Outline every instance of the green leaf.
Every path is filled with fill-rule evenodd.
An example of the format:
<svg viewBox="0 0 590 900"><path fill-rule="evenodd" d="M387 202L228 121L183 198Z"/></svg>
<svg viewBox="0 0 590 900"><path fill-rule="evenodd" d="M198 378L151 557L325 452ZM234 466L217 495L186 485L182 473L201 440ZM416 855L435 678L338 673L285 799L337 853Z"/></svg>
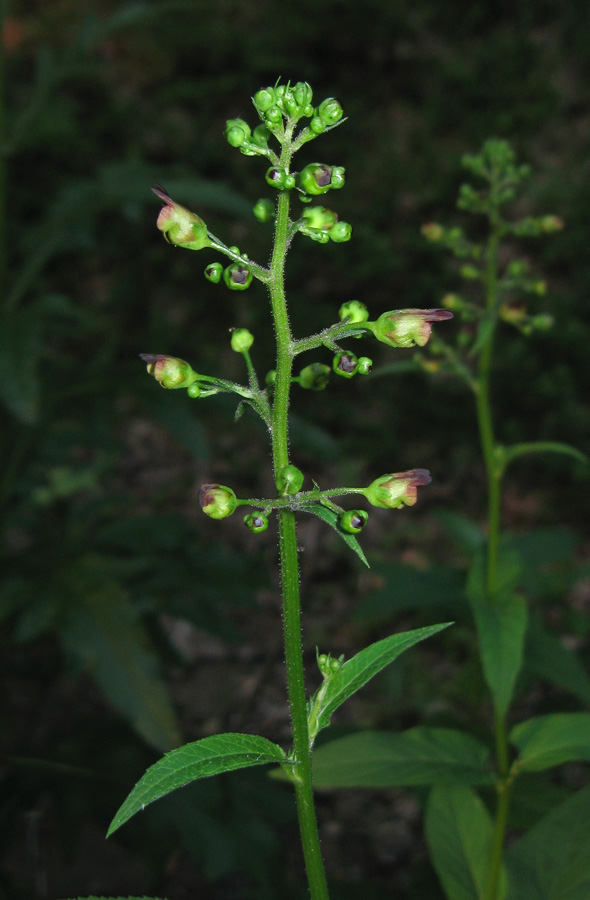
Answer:
<svg viewBox="0 0 590 900"><path fill-rule="evenodd" d="M590 761L590 713L557 713L536 717L520 723L510 731L510 741L519 748L520 754L513 766L513 771L518 773L538 771L572 761Z"/></svg>
<svg viewBox="0 0 590 900"><path fill-rule="evenodd" d="M117 812L107 832L107 838L137 812L144 809L147 805L177 789L199 779L243 768L270 763L286 763L288 758L282 748L263 737L236 733L228 733L207 737L173 750L148 769Z"/></svg>
<svg viewBox="0 0 590 900"><path fill-rule="evenodd" d="M306 505L305 510L317 516L333 528L336 532L357 555L366 566L370 567L363 551L360 545L354 535L343 532L338 525L339 518L336 512L318 503Z"/></svg>
<svg viewBox="0 0 590 900"><path fill-rule="evenodd" d="M410 647L448 627L451 623L445 623L390 636L367 647L346 662L322 684L310 702L310 736L312 740L322 728L327 727L335 710L403 652Z"/></svg>
<svg viewBox="0 0 590 900"><path fill-rule="evenodd" d="M40 390L39 365L42 348L41 337L41 312L37 305L0 313L0 371L2 375L0 382L0 399L11 413L21 422L28 425L34 424L37 420L39 412Z"/></svg>
<svg viewBox="0 0 590 900"><path fill-rule="evenodd" d="M313 771L314 787L380 787L443 784L448 785L493 784L489 763L490 755L488 747L473 737L459 730L425 727L412 728L402 733L392 733L368 731L351 734L318 747L313 754Z"/></svg>
<svg viewBox="0 0 590 900"><path fill-rule="evenodd" d="M464 597L464 575L459 569L448 566L431 566L425 569L399 563L390 563L376 562L371 568L378 586L369 592L356 606L354 614L355 619L366 621L383 621L402 611L431 609L443 606L447 616L453 617L466 616Z"/></svg>
<svg viewBox="0 0 590 900"><path fill-rule="evenodd" d="M588 456L582 452L568 444L562 442L550 441L539 441L535 442L520 443L504 448L503 457L503 470L507 467L510 462L522 455L533 453L556 453L570 456L580 462L584 463L588 463Z"/></svg>
<svg viewBox="0 0 590 900"><path fill-rule="evenodd" d="M506 900L587 900L590 895L590 810L590 787L586 787L573 795L534 826L528 833L509 848L506 855L509 883L509 890Z"/></svg>
<svg viewBox="0 0 590 900"><path fill-rule="evenodd" d="M481 660L486 681L492 694L495 709L499 716L504 716L512 699L515 683L522 665L524 645L528 619L527 603L522 596L512 592L510 588L518 576L519 567L514 557L504 554L505 563L499 574L499 588L494 597L488 600L485 587L483 563L480 557L475 560L469 575L467 590L477 629Z"/></svg>
<svg viewBox="0 0 590 900"><path fill-rule="evenodd" d="M491 850L493 825L490 815L480 798L468 787L449 787L437 786L431 791L427 806L425 820L425 830L432 860L448 900L483 900ZM501 876L497 899L505 897L505 877ZM520 900L529 900L529 895L523 894Z"/></svg>
<svg viewBox="0 0 590 900"><path fill-rule="evenodd" d="M527 669L536 676L541 678L568 691L579 699L585 706L590 706L590 679L575 652L566 648L556 636L544 628L538 616L532 616L527 633L527 640L525 662Z"/></svg>
<svg viewBox="0 0 590 900"><path fill-rule="evenodd" d="M125 590L114 579L92 584L94 561L88 557L68 574L73 579L80 579L80 588L67 609L60 631L60 637L67 652L79 660L96 681L114 707L122 713L145 740L160 751L167 750L180 743L181 739L167 689L159 673L158 660L147 633Z"/></svg>

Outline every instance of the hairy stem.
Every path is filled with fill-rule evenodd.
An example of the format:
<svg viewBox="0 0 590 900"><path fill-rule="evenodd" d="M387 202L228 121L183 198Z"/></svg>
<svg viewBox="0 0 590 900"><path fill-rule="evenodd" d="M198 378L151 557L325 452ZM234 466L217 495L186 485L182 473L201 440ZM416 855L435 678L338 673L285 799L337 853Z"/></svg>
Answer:
<svg viewBox="0 0 590 900"><path fill-rule="evenodd" d="M293 753L297 764L294 782L301 839L308 881L312 900L328 900L328 891L320 845L313 796L302 643L300 609L299 568L295 514L291 510L282 509L278 511L283 621L288 695L292 727ZM289 193L285 191L280 193L277 205L274 245L270 269L269 289L275 330L277 354L276 375L271 423L273 465L275 476L289 463L288 414L294 350L287 311L284 284L284 271L288 242L289 210ZM288 141L284 141L281 165L287 165L290 161Z"/></svg>

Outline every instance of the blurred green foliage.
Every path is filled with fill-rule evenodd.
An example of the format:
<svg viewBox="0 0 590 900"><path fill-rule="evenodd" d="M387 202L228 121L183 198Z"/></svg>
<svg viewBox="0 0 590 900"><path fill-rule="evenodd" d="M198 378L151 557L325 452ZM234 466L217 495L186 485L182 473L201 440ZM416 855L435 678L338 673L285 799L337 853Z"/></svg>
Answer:
<svg viewBox="0 0 590 900"><path fill-rule="evenodd" d="M154 229L157 206L148 189L156 182L204 216L211 230L264 262L270 237L249 211L261 192L262 168L227 150L221 134L228 116L250 116L242 97L279 76L311 81L319 94L339 97L350 120L331 135L331 161L347 167L347 189L338 199L338 213L355 228L346 256L330 245L294 248L289 275L294 331L309 333L335 320L342 301L361 298L375 317L391 307L431 307L458 284L456 273L419 235L424 221L449 217L461 178L460 158L492 134L508 138L537 174L525 204L561 215L567 228L536 253L550 286L538 309L554 315L555 329L527 343L516 333L499 346L495 385L500 437L510 441L554 438L588 450L588 265L590 20L580 5L531 0L521 4L437 2L238 2L3 1L0 196L0 555L0 670L8 699L2 731L3 788L0 896L46 899L60 890L85 894L94 851L75 885L62 883L82 817L101 833L127 787L161 750L207 726L176 712L163 673L178 679L190 668L161 625L163 612L226 642L243 640L242 623L271 582L261 574L273 553L272 537L252 545L246 536L230 531L230 548L220 548L218 531L193 513L196 485L232 471L234 482L255 493L267 453L262 432L248 416L234 429L232 406L161 395L142 369L138 352L168 352L227 378L240 361L218 350L232 325L255 332L259 366L271 366L266 299L260 287L244 296L215 293L191 255L173 251ZM469 399L452 381L433 382L405 368L401 352L397 378L385 378L384 354L370 379L333 386L323 395L295 395L292 428L295 452L318 480L344 481L379 471L427 464L436 478L428 508L481 516L482 481ZM290 827L281 785L261 791L256 772L181 798L192 824L177 809L133 837L120 837L125 862L141 855L145 888L180 898L183 873L175 848L180 845L199 861L199 879L217 881L218 896L292 896L275 830ZM358 629L377 630L389 619L411 614L406 596L431 598L435 585L445 608L461 578L470 524L413 518L374 533L375 572L395 588L372 592L326 537L334 562L321 562L316 597L362 592ZM567 524L578 533L553 531L554 563L531 587L557 634L565 633L589 655L582 581L588 570L572 559L587 531L587 471L557 458L515 465L509 480L508 526ZM385 687L407 716L418 718L441 680L417 665L404 682ZM455 683L445 688L476 708L483 691L460 666L465 657L461 624L445 646L457 663ZM52 866L21 856L36 815L51 832ZM380 895L378 864L364 876L363 896ZM113 863L99 889L124 891ZM530 543L532 580L546 551ZM420 562L421 572L400 568L400 559ZM576 673L568 671L561 686L569 690ZM415 874L415 897L427 876Z"/></svg>

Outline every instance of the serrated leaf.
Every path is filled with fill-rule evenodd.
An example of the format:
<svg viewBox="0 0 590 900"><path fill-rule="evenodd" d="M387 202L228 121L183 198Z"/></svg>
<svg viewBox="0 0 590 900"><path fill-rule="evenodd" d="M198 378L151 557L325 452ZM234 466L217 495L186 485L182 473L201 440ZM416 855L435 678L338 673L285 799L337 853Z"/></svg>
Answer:
<svg viewBox="0 0 590 900"><path fill-rule="evenodd" d="M343 664L320 688L310 703L314 719L313 728L310 722L310 734L314 736L323 728L328 726L335 710L403 652L410 647L448 627L451 623L445 623L390 636L367 647Z"/></svg>
<svg viewBox="0 0 590 900"><path fill-rule="evenodd" d="M336 512L327 508L319 503L306 506L305 510L317 516L333 528L336 532L357 555L366 566L370 567L363 551L360 545L354 535L343 532L338 525L339 518Z"/></svg>
<svg viewBox="0 0 590 900"><path fill-rule="evenodd" d="M319 747L314 751L313 760L314 787L382 787L442 784L450 785L493 784L489 763L490 752L488 747L473 737L459 730L444 728L417 727L401 733L365 731L346 736Z"/></svg>
<svg viewBox="0 0 590 900"><path fill-rule="evenodd" d="M431 791L427 806L425 820L425 832L433 863L448 900L480 900L484 898L492 843L493 826L490 814L479 797L468 787L449 787L437 786ZM505 896L506 882L503 872L496 898L500 900ZM529 900L528 895L523 894L519 900Z"/></svg>
<svg viewBox="0 0 590 900"><path fill-rule="evenodd" d="M469 575L467 591L476 626L483 670L498 715L504 717L512 698L516 679L521 669L528 618L528 611L525 599L510 589L518 577L519 566L513 557L504 555L505 565L500 569L498 592L489 600L486 593L482 558L475 560Z"/></svg>
<svg viewBox="0 0 590 900"><path fill-rule="evenodd" d="M587 900L590 895L590 830L587 825L590 818L590 787L586 787L569 798L540 821L523 837L511 845L507 852L506 857L509 880L507 900Z"/></svg>
<svg viewBox="0 0 590 900"><path fill-rule="evenodd" d="M520 753L513 766L513 771L518 773L539 771L571 761L590 761L590 713L555 713L536 717L520 723L510 731L510 742L519 747Z"/></svg>
<svg viewBox="0 0 590 900"><path fill-rule="evenodd" d="M175 790L199 779L243 768L270 763L284 763L288 760L282 748L263 737L235 732L207 737L173 750L148 769L117 812L107 832L107 837L115 831L130 818L149 804Z"/></svg>

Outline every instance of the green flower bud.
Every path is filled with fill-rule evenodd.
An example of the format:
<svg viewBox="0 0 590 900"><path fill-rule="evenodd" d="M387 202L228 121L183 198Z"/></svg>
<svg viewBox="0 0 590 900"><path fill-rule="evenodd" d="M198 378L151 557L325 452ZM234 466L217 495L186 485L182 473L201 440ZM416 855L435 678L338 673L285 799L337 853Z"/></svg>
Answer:
<svg viewBox="0 0 590 900"><path fill-rule="evenodd" d="M216 284L220 282L223 272L223 265L218 262L214 262L206 267L204 274L207 279L211 282Z"/></svg>
<svg viewBox="0 0 590 900"><path fill-rule="evenodd" d="M217 484L208 484L201 486L199 492L199 502L204 513L214 519L222 519L232 515L237 506L237 499L235 493L231 488Z"/></svg>
<svg viewBox="0 0 590 900"><path fill-rule="evenodd" d="M194 372L188 363L180 359L165 355L151 354L140 354L140 356L147 364L147 369L148 373L154 376L161 386L168 389L187 388L199 379L198 373Z"/></svg>
<svg viewBox="0 0 590 900"><path fill-rule="evenodd" d="M564 229L564 221L560 217L553 215L546 215L541 218L541 227L543 232L548 233L552 233Z"/></svg>
<svg viewBox="0 0 590 900"><path fill-rule="evenodd" d="M267 516L261 513L257 512L248 514L243 518L244 523L253 533L258 534L267 530L269 522Z"/></svg>
<svg viewBox="0 0 590 900"><path fill-rule="evenodd" d="M237 148L242 146L245 142L249 140L251 134L251 130L248 124L242 119L239 118L235 119L231 119L227 121L224 133L227 140L230 145Z"/></svg>
<svg viewBox="0 0 590 900"><path fill-rule="evenodd" d="M460 275L467 280L479 280L481 277L481 273L480 269L473 265L469 264L464 264L460 269Z"/></svg>
<svg viewBox="0 0 590 900"><path fill-rule="evenodd" d="M341 669L344 659L344 655L338 658L331 657L330 654L319 654L317 657L317 661L318 667L322 675L327 678L334 674Z"/></svg>
<svg viewBox="0 0 590 900"><path fill-rule="evenodd" d="M357 373L358 367L358 359L353 353L347 352L340 352L334 356L332 367L335 373L346 378L351 378Z"/></svg>
<svg viewBox="0 0 590 900"><path fill-rule="evenodd" d="M358 364L357 373L360 375L367 375L371 372L373 363L371 359L363 356L358 359Z"/></svg>
<svg viewBox="0 0 590 900"><path fill-rule="evenodd" d="M275 369L267 371L265 378L265 383L268 387L272 387L275 383L277 374Z"/></svg>
<svg viewBox="0 0 590 900"><path fill-rule="evenodd" d="M282 114L281 110L278 105L274 105L264 112L265 119L271 129L273 125L277 125L282 120Z"/></svg>
<svg viewBox="0 0 590 900"><path fill-rule="evenodd" d="M326 124L320 116L314 116L311 120L309 127L311 132L317 135L323 133L326 129Z"/></svg>
<svg viewBox="0 0 590 900"><path fill-rule="evenodd" d="M365 304L357 300L351 300L342 304L339 310L339 317L341 321L346 321L350 324L355 324L367 321L369 317L369 312Z"/></svg>
<svg viewBox="0 0 590 900"><path fill-rule="evenodd" d="M253 99L253 103L256 109L261 113L265 113L274 103L274 89L269 87L269 88L259 90L255 95Z"/></svg>
<svg viewBox="0 0 590 900"><path fill-rule="evenodd" d="M271 135L269 129L261 124L254 128L251 139L251 142L260 147L267 148L268 146L268 141Z"/></svg>
<svg viewBox="0 0 590 900"><path fill-rule="evenodd" d="M318 363L312 363L301 370L298 380L301 388L317 391L323 390L327 385L329 381L330 371L330 367L324 364Z"/></svg>
<svg viewBox="0 0 590 900"><path fill-rule="evenodd" d="M237 328L232 331L231 338L231 349L238 353L243 353L249 350L254 341L254 337L247 329L241 328Z"/></svg>
<svg viewBox="0 0 590 900"><path fill-rule="evenodd" d="M395 509L414 505L417 500L417 487L429 484L432 479L427 469L414 469L403 472L385 475L375 480L369 487L364 490L364 495L373 506L381 508Z"/></svg>
<svg viewBox="0 0 590 900"><path fill-rule="evenodd" d="M187 392L188 396L195 399L201 396L202 390L198 382L193 384L188 387Z"/></svg>
<svg viewBox="0 0 590 900"><path fill-rule="evenodd" d="M346 242L350 240L352 235L352 227L349 223L339 220L329 232L329 239L337 243Z"/></svg>
<svg viewBox="0 0 590 900"><path fill-rule="evenodd" d="M270 199L260 198L253 207L253 213L257 220L263 223L272 221L275 217L275 205Z"/></svg>
<svg viewBox="0 0 590 900"><path fill-rule="evenodd" d="M312 163L307 166L299 173L298 182L300 187L307 193L313 195L320 195L325 193L332 188L340 188L344 185L345 179L345 170L341 167L333 167L319 163Z"/></svg>
<svg viewBox="0 0 590 900"><path fill-rule="evenodd" d="M432 330L432 323L450 319L454 316L451 311L444 309L430 309L426 310L414 309L388 311L382 314L376 322L366 322L367 326L378 340L392 347L401 348L407 348L415 345L424 346L429 340Z"/></svg>
<svg viewBox="0 0 590 900"><path fill-rule="evenodd" d="M549 330L553 327L554 321L553 315L545 314L539 314L531 317L531 324L534 329L541 331L545 331Z"/></svg>
<svg viewBox="0 0 590 900"><path fill-rule="evenodd" d="M341 530L349 534L357 534L363 529L367 522L369 517L367 512L363 510L349 510L340 515L338 524Z"/></svg>
<svg viewBox="0 0 590 900"><path fill-rule="evenodd" d="M338 217L336 213L321 206L314 206L312 207L306 207L302 212L302 217L309 228L320 230L329 230L338 222Z"/></svg>
<svg viewBox="0 0 590 900"><path fill-rule="evenodd" d="M304 479L303 473L294 465L288 465L279 472L276 480L276 484L279 494L283 496L292 495L299 493L302 487Z"/></svg>
<svg viewBox="0 0 590 900"><path fill-rule="evenodd" d="M311 105L313 97L313 92L311 86L306 82L297 82L293 88L293 95L299 107L304 110Z"/></svg>
<svg viewBox="0 0 590 900"><path fill-rule="evenodd" d="M206 225L198 216L175 202L169 197L161 186L157 186L151 189L164 204L157 219L157 228L163 232L164 236L169 243L188 249L197 250L213 246L208 236Z"/></svg>
<svg viewBox="0 0 590 900"><path fill-rule="evenodd" d="M249 268L239 263L233 263L224 270L223 276L225 283L230 289L240 291L245 290L250 286L253 277Z"/></svg>
<svg viewBox="0 0 590 900"><path fill-rule="evenodd" d="M326 98L320 105L317 110L317 114L326 126L332 126L341 120L343 113L342 105L335 98Z"/></svg>

